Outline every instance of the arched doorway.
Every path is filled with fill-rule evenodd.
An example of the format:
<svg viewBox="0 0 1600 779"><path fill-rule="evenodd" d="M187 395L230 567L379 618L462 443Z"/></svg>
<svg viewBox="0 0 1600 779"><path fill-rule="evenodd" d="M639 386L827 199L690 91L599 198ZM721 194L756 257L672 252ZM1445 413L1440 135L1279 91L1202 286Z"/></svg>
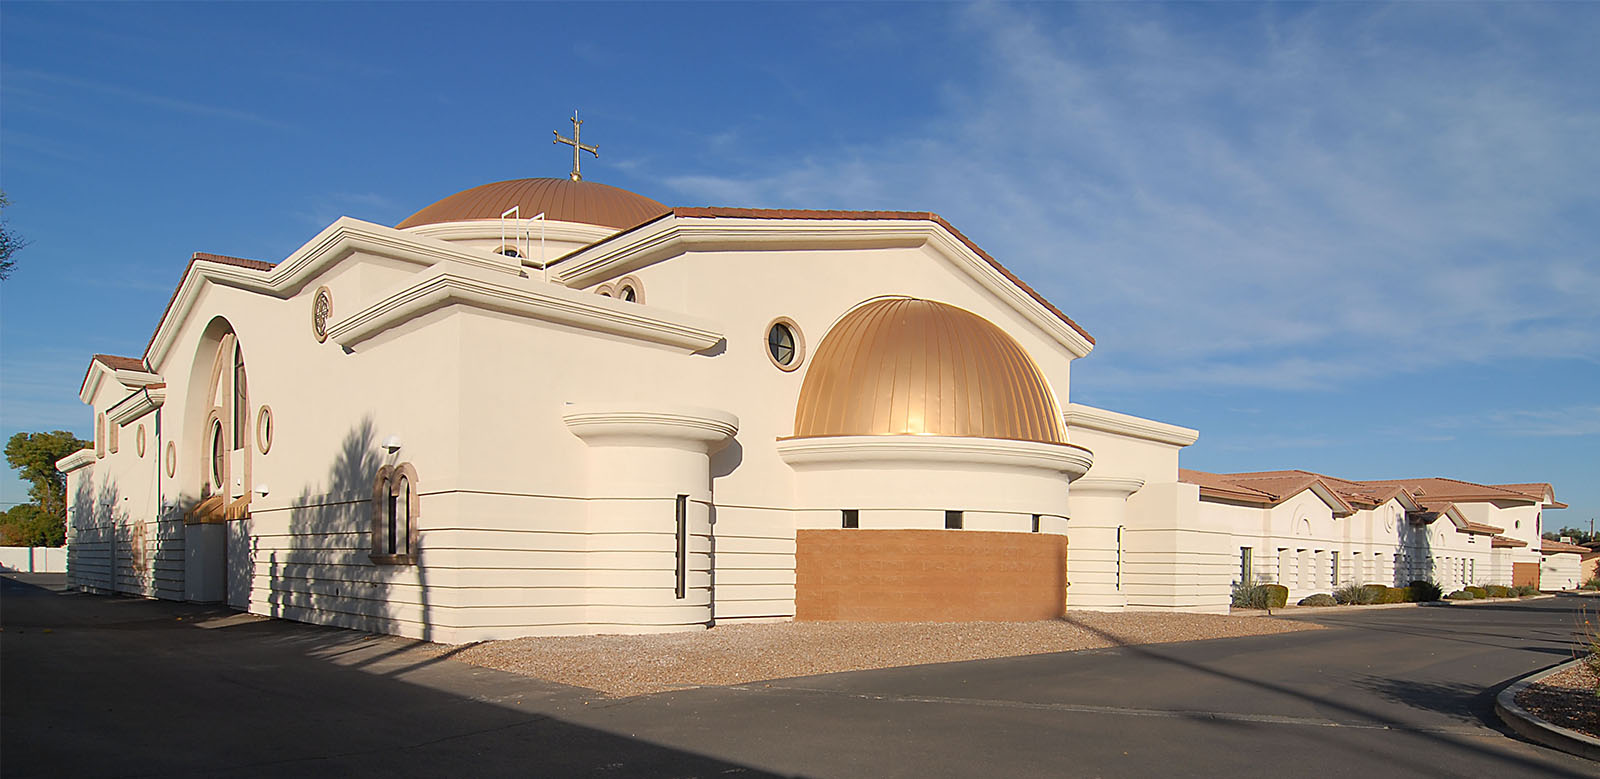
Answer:
<svg viewBox="0 0 1600 779"><path fill-rule="evenodd" d="M189 454L187 472L179 488L198 498L185 514L186 588L188 599L203 602L223 601L236 608L248 608L253 569L248 528L251 492L250 405L244 350L230 322L218 316L208 324L195 351L184 412L184 448Z"/></svg>

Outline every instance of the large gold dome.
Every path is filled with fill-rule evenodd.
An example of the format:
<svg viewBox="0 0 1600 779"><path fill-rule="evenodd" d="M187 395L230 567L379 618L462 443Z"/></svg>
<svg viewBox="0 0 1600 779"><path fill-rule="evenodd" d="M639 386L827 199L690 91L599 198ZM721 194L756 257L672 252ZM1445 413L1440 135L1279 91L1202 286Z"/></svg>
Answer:
<svg viewBox="0 0 1600 779"><path fill-rule="evenodd" d="M896 298L871 301L844 315L825 336L810 361L797 404L794 437L864 435L934 435L997 438L1067 444L1060 409L1042 373L1024 349L1002 329L977 314L947 304L918 299Z"/></svg>
<svg viewBox="0 0 1600 779"><path fill-rule="evenodd" d="M547 178L534 178L505 181L482 185L451 195L424 208L397 225L401 229L422 225L471 220L497 220L513 206L520 206L519 215L524 220L542 212L551 220L597 225L619 229L634 227L667 212L667 207L653 199L619 188L594 182Z"/></svg>

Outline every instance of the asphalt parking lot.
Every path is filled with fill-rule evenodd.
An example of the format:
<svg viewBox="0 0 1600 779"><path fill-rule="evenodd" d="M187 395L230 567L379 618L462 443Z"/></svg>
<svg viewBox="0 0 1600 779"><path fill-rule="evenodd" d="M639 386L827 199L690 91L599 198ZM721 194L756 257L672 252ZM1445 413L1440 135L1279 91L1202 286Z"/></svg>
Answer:
<svg viewBox="0 0 1600 779"><path fill-rule="evenodd" d="M0 771L5 776L501 776L981 776L1318 775L1598 776L1600 766L1518 740L1497 724L1492 696L1511 679L1571 658L1573 628L1600 600L1570 596L1499 604L1308 614L1328 630L856 672L620 699L459 663L398 639L235 614L223 608L68 593L60 575L0 576Z"/></svg>

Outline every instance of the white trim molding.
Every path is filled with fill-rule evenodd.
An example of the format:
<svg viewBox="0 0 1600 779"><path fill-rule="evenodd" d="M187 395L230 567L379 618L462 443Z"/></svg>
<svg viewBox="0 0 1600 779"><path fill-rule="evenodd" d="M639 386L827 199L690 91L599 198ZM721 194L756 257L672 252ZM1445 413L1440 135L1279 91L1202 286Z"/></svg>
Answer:
<svg viewBox="0 0 1600 779"><path fill-rule="evenodd" d="M777 442L778 453L785 462L798 471L816 468L834 468L859 464L929 466L948 465L973 466L992 465L1040 470L1063 474L1071 481L1082 477L1093 464L1093 455L1088 449L1068 444L1053 444L1005 439L948 436L894 435L870 436L835 436L781 439Z"/></svg>
<svg viewBox="0 0 1600 779"><path fill-rule="evenodd" d="M136 391L114 405L106 412L109 421L119 426L124 426L163 406L166 392L165 386L146 386Z"/></svg>
<svg viewBox="0 0 1600 779"><path fill-rule="evenodd" d="M684 443L709 452L719 448L737 434L739 423L737 416L718 409L670 404L614 402L568 402L563 409L562 418L571 432L592 446L668 446L681 447Z"/></svg>
<svg viewBox="0 0 1600 779"><path fill-rule="evenodd" d="M670 214L615 239L575 251L552 266L552 279L570 287L587 287L693 250L781 250L793 248L849 248L929 247L1020 314L1075 357L1084 357L1094 348L1091 342L937 222L918 219L776 219L731 217L678 217Z"/></svg>
<svg viewBox="0 0 1600 779"><path fill-rule="evenodd" d="M407 262L424 267L451 262L498 273L521 277L523 273L521 261L488 251L460 245L347 217L341 217L271 270L262 270L200 259L195 260L182 281L171 305L163 317L147 351L147 365L160 365L174 344L180 324L186 320L205 284L216 284L286 299L293 296L322 270L359 252Z"/></svg>
<svg viewBox="0 0 1600 779"><path fill-rule="evenodd" d="M1145 485L1144 479L1133 477L1102 477L1096 476L1082 478L1072 483L1071 490L1073 496L1104 496L1125 498L1132 495Z"/></svg>
<svg viewBox="0 0 1600 779"><path fill-rule="evenodd" d="M531 237L533 245L538 244L541 233L546 241L588 245L620 232L614 228L554 220L508 219L507 224L515 224L523 240ZM402 232L444 241L483 240L498 240L502 238L502 220L490 219L435 223L404 228ZM537 258L522 258L523 264L538 268L542 266ZM559 256L546 259L553 262Z"/></svg>
<svg viewBox="0 0 1600 779"><path fill-rule="evenodd" d="M1070 402L1062 414L1070 436L1072 428L1077 427L1181 447L1193 445L1198 439L1200 433L1196 430Z"/></svg>
<svg viewBox="0 0 1600 779"><path fill-rule="evenodd" d="M348 349L388 329L444 306L463 305L648 341L696 352L711 348L723 340L723 334L713 322L656 308L622 302L559 286L524 280L515 286L467 274L467 269L445 265L403 288L339 320L328 328L329 339Z"/></svg>
<svg viewBox="0 0 1600 779"><path fill-rule="evenodd" d="M84 448L70 454L55 463L57 470L63 473L69 473L93 464L97 458L94 448Z"/></svg>

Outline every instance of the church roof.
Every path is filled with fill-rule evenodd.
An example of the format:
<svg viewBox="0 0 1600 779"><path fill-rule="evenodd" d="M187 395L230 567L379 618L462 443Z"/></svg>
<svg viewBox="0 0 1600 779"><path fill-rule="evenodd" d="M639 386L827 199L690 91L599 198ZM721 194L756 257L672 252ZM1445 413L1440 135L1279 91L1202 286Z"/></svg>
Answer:
<svg viewBox="0 0 1600 779"><path fill-rule="evenodd" d="M629 225L629 229L591 244L588 248L609 242L668 215L678 218L714 218L792 220L889 220L933 222L949 233L1004 277L1085 339L1091 345L1096 343L1094 337L1057 307L939 215L931 212L899 211L781 209L763 209L732 207L676 207L668 209L652 218L634 225ZM574 252L549 263L554 266L577 254Z"/></svg>
<svg viewBox="0 0 1600 779"><path fill-rule="evenodd" d="M448 222L500 219L504 212L516 205L520 219L528 219L542 212L551 220L588 224L621 229L630 228L667 213L667 207L653 199L619 188L594 182L551 178L529 178L490 183L452 194L420 210L397 225L398 229Z"/></svg>
<svg viewBox="0 0 1600 779"><path fill-rule="evenodd" d="M819 344L798 394L794 433L795 438L864 435L933 435L1008 439L1057 444L1067 444L1060 411L1046 380L1026 351L1002 329L975 313L948 304L912 298L889 298L864 303L841 318Z"/></svg>

